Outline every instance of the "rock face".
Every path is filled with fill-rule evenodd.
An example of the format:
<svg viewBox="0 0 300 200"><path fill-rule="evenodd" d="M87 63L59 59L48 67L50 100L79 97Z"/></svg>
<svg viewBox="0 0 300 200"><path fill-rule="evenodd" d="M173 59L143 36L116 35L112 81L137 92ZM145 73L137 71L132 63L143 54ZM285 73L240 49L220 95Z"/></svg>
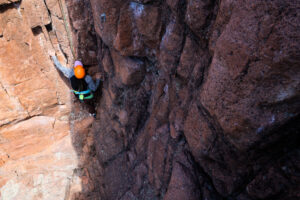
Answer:
<svg viewBox="0 0 300 200"><path fill-rule="evenodd" d="M300 199L300 136L299 132L300 94L300 32L300 1L224 0L220 1L200 0L67 0L0 0L0 200L30 199L125 200L149 199L180 200L221 200L225 199L240 200L292 200ZM55 53L63 65L71 66L75 56L83 62L91 75L99 71L103 76L102 90L95 94L96 120L87 113L89 106L78 102L69 95L68 85L54 67L49 56Z"/></svg>
<svg viewBox="0 0 300 200"><path fill-rule="evenodd" d="M71 0L68 7L71 16L75 34L84 27L92 27L91 16L86 14L92 12L93 16L94 28L85 33L96 36L98 65L105 75L101 98L98 99L97 118L93 123L92 132L94 134L96 154L91 157L100 162L96 168L89 168L99 177L89 179L89 184L93 185L93 189L78 194L78 199L219 199L251 200L256 199L300 199L299 158L299 113L300 109L299 98L299 65L300 39L299 2L292 0L259 1L227 0L220 1L198 0L157 0L137 1L105 0L90 0L90 5L85 1ZM83 44L90 44L91 38L80 37ZM87 64L91 58L84 55L83 59ZM88 197L96 192L101 196ZM73 5L87 5L78 9Z"/></svg>
<svg viewBox="0 0 300 200"><path fill-rule="evenodd" d="M80 191L80 180L74 172L78 165L77 152L74 150L70 127L71 99L67 85L63 82L60 75L53 65L49 55L56 53L62 63L67 66L73 60L58 2L57 0L35 1L31 0L15 1L0 1L0 111L0 200L39 199L52 200L66 199L74 193Z"/></svg>

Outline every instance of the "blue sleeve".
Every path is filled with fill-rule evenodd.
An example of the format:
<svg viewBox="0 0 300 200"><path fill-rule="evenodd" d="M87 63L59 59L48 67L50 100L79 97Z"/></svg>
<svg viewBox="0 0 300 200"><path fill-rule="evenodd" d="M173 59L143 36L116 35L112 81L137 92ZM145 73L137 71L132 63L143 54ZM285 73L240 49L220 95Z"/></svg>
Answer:
<svg viewBox="0 0 300 200"><path fill-rule="evenodd" d="M56 56L52 56L52 59L57 69L63 73L65 77L70 78L74 75L74 73L73 69L67 68L62 66L60 62L58 60Z"/></svg>
<svg viewBox="0 0 300 200"><path fill-rule="evenodd" d="M88 88L93 91L95 92L97 89L100 83L100 79L97 79L95 84L94 81L93 81L91 76L87 75L86 74L85 79L86 83L88 84Z"/></svg>

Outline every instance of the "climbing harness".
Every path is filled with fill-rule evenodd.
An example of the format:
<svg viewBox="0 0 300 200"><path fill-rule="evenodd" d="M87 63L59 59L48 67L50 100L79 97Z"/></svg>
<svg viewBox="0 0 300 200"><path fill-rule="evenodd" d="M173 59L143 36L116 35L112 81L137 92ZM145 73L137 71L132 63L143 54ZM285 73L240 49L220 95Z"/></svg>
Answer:
<svg viewBox="0 0 300 200"><path fill-rule="evenodd" d="M67 33L67 35L69 42L71 50L73 57L74 59L75 57L75 55L74 48L71 35L67 20L66 15L64 11L63 5L61 0L58 0L60 9L63 16L64 23L65 29Z"/></svg>
<svg viewBox="0 0 300 200"><path fill-rule="evenodd" d="M71 92L72 92L76 95L78 95L79 99L80 100L82 101L86 99L92 99L94 96L90 89L84 91L78 92L80 91L71 90ZM91 95L88 96L84 96L88 94L89 94Z"/></svg>

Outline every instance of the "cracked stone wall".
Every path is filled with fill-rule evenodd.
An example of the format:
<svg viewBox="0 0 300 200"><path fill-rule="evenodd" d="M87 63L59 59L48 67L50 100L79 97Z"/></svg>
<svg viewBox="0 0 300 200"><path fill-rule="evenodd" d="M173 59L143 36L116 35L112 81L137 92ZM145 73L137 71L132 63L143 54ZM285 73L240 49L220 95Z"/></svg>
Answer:
<svg viewBox="0 0 300 200"><path fill-rule="evenodd" d="M64 23L69 17L62 15L58 0L0 0L0 192L2 200L21 199L134 200L138 199L165 200L295 200L300 198L299 101L300 87L299 62L300 42L299 1L293 0L250 0L74 0L62 1L63 8L68 7L75 55L87 66L90 74L101 72L103 76L102 92L96 95L95 102L97 113L96 119L90 116L84 105L77 102L70 95L67 82L55 69L49 57L55 53L64 65L71 66L73 59Z"/></svg>
<svg viewBox="0 0 300 200"><path fill-rule="evenodd" d="M50 56L56 54L64 65L69 66L73 59L60 6L58 0L18 0L12 1L0 0L0 7L0 136L0 200L26 200L41 199L50 200L67 199L72 190L80 190L80 180L72 173L78 164L76 151L74 149L71 136L70 126L71 98L67 84L63 81L61 76L53 65ZM61 5L65 6L64 0Z"/></svg>
<svg viewBox="0 0 300 200"><path fill-rule="evenodd" d="M98 102L97 117L92 126L91 133L94 138L94 151L82 166L92 175L87 177L83 192L77 194L76 199L110 199L132 200L137 199L192 200L253 200L257 199L272 200L295 200L300 198L299 159L299 115L300 111L299 98L300 90L299 57L300 3L294 0L276 0L272 1L254 0L154 0L70 0L68 6L74 32L83 44L98 44L98 65L106 78L103 85L102 96ZM81 33L82 27L90 32L96 40ZM90 57L86 54L82 54L82 60L88 64ZM97 160L98 164L94 164L89 160ZM93 24L89 13L93 14Z"/></svg>

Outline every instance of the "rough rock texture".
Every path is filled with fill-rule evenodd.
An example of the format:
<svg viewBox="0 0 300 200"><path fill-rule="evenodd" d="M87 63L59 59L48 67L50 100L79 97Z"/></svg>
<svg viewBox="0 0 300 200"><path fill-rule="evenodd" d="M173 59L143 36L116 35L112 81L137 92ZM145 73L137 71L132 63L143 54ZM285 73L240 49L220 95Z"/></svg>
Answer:
<svg viewBox="0 0 300 200"><path fill-rule="evenodd" d="M81 180L74 172L79 163L76 150L74 150L70 128L74 120L69 118L72 108L69 89L54 66L49 56L56 53L63 65L69 65L72 61L72 56L58 1L54 0L23 0L16 3L12 1L4 1L5 5L0 5L0 200L29 200L38 199L51 200L66 199L74 193L81 191Z"/></svg>
<svg viewBox="0 0 300 200"><path fill-rule="evenodd" d="M300 199L299 161L300 157L299 143L300 81L299 59L300 45L300 6L299 1L225 0L220 1L200 0L146 0L142 1L116 0L70 0L68 8L72 18L74 35L79 35L80 41L95 52L95 46L91 47L91 37L84 37L85 34L93 35L97 51L98 64L105 77L101 98L98 98L97 117L92 126L96 154L91 155L91 159L96 159L99 165L92 164L88 161L83 165L94 173L98 178L91 177L89 184L93 185L90 191L87 186L85 191L77 194L77 199L201 199L205 200L224 199L249 200L256 199ZM90 62L90 55L81 54L84 62ZM93 15L94 25L91 21L90 11ZM77 33L84 29L88 31L82 34ZM82 5L79 9L71 5ZM94 27L95 30L87 28L82 27Z"/></svg>
<svg viewBox="0 0 300 200"><path fill-rule="evenodd" d="M69 15L73 32L73 38L75 49L76 53L75 57L80 60L83 60L83 65L97 65L97 40L94 29L93 23L93 19L90 5L89 1L66 1L67 6L73 8L69 10Z"/></svg>
<svg viewBox="0 0 300 200"><path fill-rule="evenodd" d="M81 0L0 0L0 200L33 199L69 199L86 200L90 199L115 200L155 199L174 200L224 200L295 200L300 198L300 137L299 133L300 93L300 32L300 3L296 0L250 0ZM71 66L73 61L73 51L76 58L81 59L91 75L101 71L104 81L95 98L97 115L95 120L87 111L89 106L79 103L69 95L68 84L53 66L49 56L56 54L64 65Z"/></svg>

